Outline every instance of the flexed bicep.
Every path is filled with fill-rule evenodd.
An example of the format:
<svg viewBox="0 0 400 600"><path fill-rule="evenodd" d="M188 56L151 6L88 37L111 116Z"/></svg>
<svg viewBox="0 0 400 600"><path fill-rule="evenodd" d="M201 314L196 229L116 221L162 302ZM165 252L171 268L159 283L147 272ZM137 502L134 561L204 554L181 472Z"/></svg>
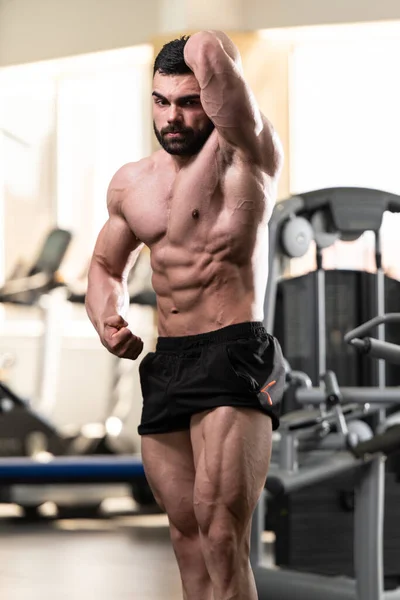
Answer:
<svg viewBox="0 0 400 600"><path fill-rule="evenodd" d="M238 52L229 38L221 32L200 32L190 38L185 47L185 60L193 71L201 89L201 102L205 112L213 122L222 140L239 149L251 159L267 170L271 175L275 173L277 166L280 147L276 142L276 135L269 121L261 114L253 94L243 76Z"/></svg>

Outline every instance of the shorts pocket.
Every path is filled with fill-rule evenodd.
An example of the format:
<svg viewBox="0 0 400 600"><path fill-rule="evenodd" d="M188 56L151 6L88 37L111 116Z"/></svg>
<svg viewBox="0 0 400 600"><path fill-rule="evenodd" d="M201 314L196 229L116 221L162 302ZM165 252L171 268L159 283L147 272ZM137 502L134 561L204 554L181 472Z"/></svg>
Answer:
<svg viewBox="0 0 400 600"><path fill-rule="evenodd" d="M238 340L227 345L226 350L230 365L236 376L246 383L248 390L254 392L259 393L262 385L271 372L272 368L270 346L270 342L269 338L253 338L246 340Z"/></svg>
<svg viewBox="0 0 400 600"><path fill-rule="evenodd" d="M155 361L156 356L156 352L149 352L142 360L139 366L139 376L141 387L142 392L143 400L148 396L150 391L153 379L152 374L154 371L152 368Z"/></svg>
<svg viewBox="0 0 400 600"><path fill-rule="evenodd" d="M142 374L143 370L148 368L148 367L155 356L157 354L154 352L149 352L144 356L139 365L139 374Z"/></svg>

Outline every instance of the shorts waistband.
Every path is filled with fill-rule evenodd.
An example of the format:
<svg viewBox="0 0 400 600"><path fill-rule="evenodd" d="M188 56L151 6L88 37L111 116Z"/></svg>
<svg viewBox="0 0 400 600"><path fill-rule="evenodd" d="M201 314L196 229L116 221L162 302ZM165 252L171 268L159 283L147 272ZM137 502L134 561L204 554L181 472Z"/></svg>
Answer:
<svg viewBox="0 0 400 600"><path fill-rule="evenodd" d="M204 333L187 336L169 337L158 337L156 347L156 351L163 351L180 352L201 346L209 345L215 343L222 343L232 341L243 337L250 338L254 336L267 334L266 330L262 322L255 321L253 322L246 322L230 325L217 330Z"/></svg>

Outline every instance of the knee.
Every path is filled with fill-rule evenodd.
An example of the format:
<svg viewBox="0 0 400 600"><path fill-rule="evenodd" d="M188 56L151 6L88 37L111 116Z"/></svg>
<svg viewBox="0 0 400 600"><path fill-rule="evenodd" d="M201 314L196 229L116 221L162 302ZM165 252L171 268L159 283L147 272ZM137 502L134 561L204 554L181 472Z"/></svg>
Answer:
<svg viewBox="0 0 400 600"><path fill-rule="evenodd" d="M222 561L230 563L235 562L242 557L248 557L250 550L250 537L248 534L249 529L245 524L230 512L227 508L223 509L220 506L219 509L214 511L201 511L201 518L197 513L199 530L201 535L203 548L211 560Z"/></svg>
<svg viewBox="0 0 400 600"><path fill-rule="evenodd" d="M215 520L206 530L202 532L202 544L204 552L207 554L209 560L216 564L224 563L234 565L244 549L240 538L240 534L233 525Z"/></svg>
<svg viewBox="0 0 400 600"><path fill-rule="evenodd" d="M196 522L192 522L192 520L188 520L188 522L176 524L170 521L170 537L175 553L182 555L184 555L192 550L193 546L198 542L199 532Z"/></svg>
<svg viewBox="0 0 400 600"><path fill-rule="evenodd" d="M189 541L197 537L198 537L198 528L194 529L193 527L178 527L170 523L170 535L171 541L174 546L180 546L185 544Z"/></svg>
<svg viewBox="0 0 400 600"><path fill-rule="evenodd" d="M226 539L227 543L232 538L235 542L240 541L248 527L248 518L243 512L235 511L228 505L219 501L209 503L196 501L194 505L195 511L195 515L199 530L203 537L211 540L217 544L221 540Z"/></svg>

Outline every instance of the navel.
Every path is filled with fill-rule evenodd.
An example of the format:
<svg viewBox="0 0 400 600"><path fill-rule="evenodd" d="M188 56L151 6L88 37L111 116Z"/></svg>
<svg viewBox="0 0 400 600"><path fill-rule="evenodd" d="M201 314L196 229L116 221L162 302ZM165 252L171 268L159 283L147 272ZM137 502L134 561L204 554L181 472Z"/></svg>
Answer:
<svg viewBox="0 0 400 600"><path fill-rule="evenodd" d="M192 216L194 219L198 219L199 217L199 211L198 209L194 209L192 212Z"/></svg>

